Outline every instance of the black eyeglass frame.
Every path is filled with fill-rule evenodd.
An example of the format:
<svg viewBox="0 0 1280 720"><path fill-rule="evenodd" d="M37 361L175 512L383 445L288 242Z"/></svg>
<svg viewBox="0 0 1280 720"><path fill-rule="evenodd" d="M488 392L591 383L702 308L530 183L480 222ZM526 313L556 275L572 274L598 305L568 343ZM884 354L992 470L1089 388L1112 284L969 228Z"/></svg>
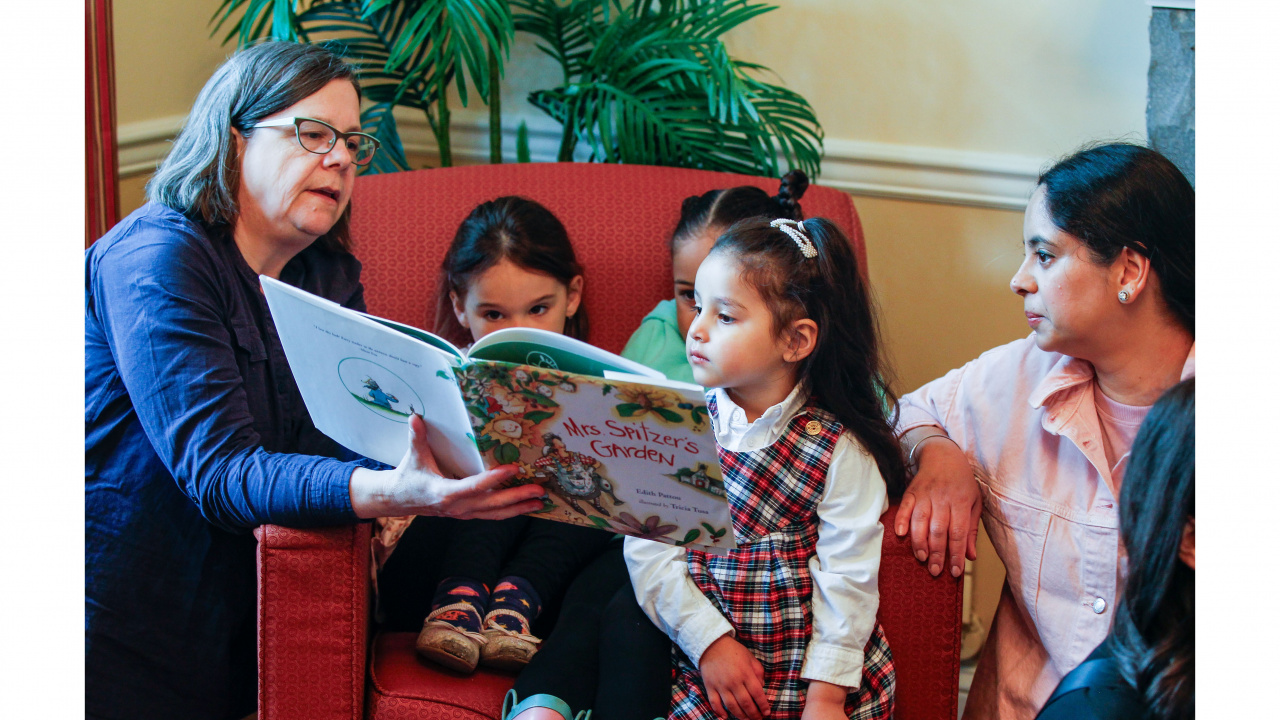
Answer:
<svg viewBox="0 0 1280 720"><path fill-rule="evenodd" d="M370 134L361 132L344 132L323 121L311 117L294 116L263 122L250 126L253 129L261 128L293 126L295 130L295 137L300 147L313 154L326 155L341 141L351 137L366 138L372 142L373 149L363 162L357 161L354 153L352 153L352 163L359 166L363 166L369 164L381 145L380 140ZM310 150L303 142L301 137L300 124L304 121L317 123L331 130L334 134L334 139L325 150L321 151Z"/></svg>

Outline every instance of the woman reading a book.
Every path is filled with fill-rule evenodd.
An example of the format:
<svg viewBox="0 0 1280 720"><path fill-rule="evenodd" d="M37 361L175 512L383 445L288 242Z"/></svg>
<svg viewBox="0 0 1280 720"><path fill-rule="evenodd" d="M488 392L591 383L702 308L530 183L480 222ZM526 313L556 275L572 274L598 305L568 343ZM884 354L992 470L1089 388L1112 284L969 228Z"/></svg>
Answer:
<svg viewBox="0 0 1280 720"><path fill-rule="evenodd" d="M258 275L271 276L352 308L364 309L359 262L349 253L349 201L357 166L370 162L379 142L360 132L359 89L353 70L326 49L303 43L264 43L235 53L205 85L171 151L148 186L149 203L127 217L86 252L86 451L86 712L89 717L237 719L253 711L256 691L254 526L267 523L297 526L349 523L360 518L412 514L501 519L542 507L539 486L496 490L516 469L503 467L461 481L442 478L427 447L421 418L412 418L410 450L395 469L357 458L313 428L259 287Z"/></svg>
<svg viewBox="0 0 1280 720"><path fill-rule="evenodd" d="M1102 641L1112 624L1121 572L1117 503L1135 434L1153 403L1168 389L1194 373L1194 190L1179 170L1157 152L1130 144L1109 144L1078 151L1041 175L1024 218L1024 259L1010 283L1022 300L1032 335L991 351L902 398L898 429L915 472L894 523L897 535L909 534L917 556L934 573L961 574L965 555L973 559L979 514L1008 572L999 607L966 704L966 718L1033 718L1059 681Z"/></svg>

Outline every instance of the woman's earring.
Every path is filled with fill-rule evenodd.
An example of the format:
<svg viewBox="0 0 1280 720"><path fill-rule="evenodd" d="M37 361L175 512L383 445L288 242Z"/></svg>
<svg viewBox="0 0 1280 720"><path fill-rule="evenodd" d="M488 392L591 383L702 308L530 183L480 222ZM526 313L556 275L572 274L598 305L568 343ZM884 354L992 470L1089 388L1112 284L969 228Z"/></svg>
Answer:
<svg viewBox="0 0 1280 720"><path fill-rule="evenodd" d="M1118 299L1122 304L1126 304L1130 301L1131 297L1131 293L1127 290L1121 290L1118 294Z"/></svg>

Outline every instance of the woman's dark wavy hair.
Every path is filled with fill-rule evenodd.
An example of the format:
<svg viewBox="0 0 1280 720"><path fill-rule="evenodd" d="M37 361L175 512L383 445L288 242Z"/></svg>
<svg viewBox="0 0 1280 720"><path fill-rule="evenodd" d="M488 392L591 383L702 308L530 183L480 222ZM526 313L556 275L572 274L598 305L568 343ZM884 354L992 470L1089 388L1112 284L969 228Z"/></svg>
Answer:
<svg viewBox="0 0 1280 720"><path fill-rule="evenodd" d="M460 225L443 261L437 294L435 323L436 333L461 346L473 341L470 332L459 323L453 309L450 291L465 299L471 280L506 258L521 268L551 276L567 286L575 276L584 274L564 226L554 214L535 201L516 196L504 196L477 206ZM566 320L564 334L586 342L589 326L585 304L580 304L577 312Z"/></svg>
<svg viewBox="0 0 1280 720"><path fill-rule="evenodd" d="M1184 525L1194 516L1195 454L1195 383L1193 378L1174 386L1153 406L1135 438L1120 495L1120 532L1128 557L1128 572L1116 611L1112 633L1113 652L1124 677L1139 691L1156 716L1163 719L1194 718L1195 572L1179 559L1179 551Z"/></svg>
<svg viewBox="0 0 1280 720"><path fill-rule="evenodd" d="M821 217L801 222L817 251L816 257L805 258L793 238L770 225L771 219L750 219L733 224L716 242L710 253L728 255L738 263L742 277L758 290L772 313L774 331L781 334L796 320L810 318L818 325L817 343L812 353L799 364L798 374L822 408L832 413L875 460L893 498L900 497L906 482L905 460L894 432L897 402L887 380L888 369L881 359L879 330L870 293L861 274L849 240L834 223Z"/></svg>
<svg viewBox="0 0 1280 720"><path fill-rule="evenodd" d="M302 43L267 41L237 51L221 65L201 90L171 150L147 185L148 199L179 211L212 232L230 231L238 220L239 208L236 198L240 177L240 162L233 128L246 138L253 134L252 126L264 118L281 111L319 91L333 80L349 80L360 98L360 86L353 69L336 54L321 46ZM330 250L350 250L350 203L334 226L317 241Z"/></svg>
<svg viewBox="0 0 1280 720"><path fill-rule="evenodd" d="M799 202L810 184L806 174L799 170L792 170L783 177L777 194L771 197L763 190L754 186L741 186L725 189L712 190L700 195L687 197L682 203L680 219L670 241L670 248L673 252L682 243L700 234L708 228L725 229L737 222L755 217L782 218L802 220L804 216Z"/></svg>
<svg viewBox="0 0 1280 720"><path fill-rule="evenodd" d="M1111 143L1083 149L1054 165L1039 177L1038 184L1046 187L1048 210L1055 226L1086 244L1098 264L1110 264L1126 246L1150 259L1151 267L1158 279L1164 302L1180 325L1194 336L1195 306L1195 190L1176 165L1154 150L1127 143Z"/></svg>

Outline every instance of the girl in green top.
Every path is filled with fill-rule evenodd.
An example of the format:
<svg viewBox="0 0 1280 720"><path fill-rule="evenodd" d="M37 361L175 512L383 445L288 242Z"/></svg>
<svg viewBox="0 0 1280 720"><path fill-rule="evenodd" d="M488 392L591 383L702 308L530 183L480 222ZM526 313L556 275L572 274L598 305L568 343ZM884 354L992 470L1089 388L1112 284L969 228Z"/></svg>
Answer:
<svg viewBox="0 0 1280 720"><path fill-rule="evenodd" d="M735 222L755 217L782 218L804 220L799 202L809 185L809 180L803 171L793 170L783 177L778 194L771 197L765 191L751 185L710 191L701 195L688 197L682 203L680 220L669 243L672 256L674 298L662 301L646 316L623 350L622 356L662 372L670 379L693 383L693 375L685 353L685 338L694 316L693 290L696 273L717 238Z"/></svg>

